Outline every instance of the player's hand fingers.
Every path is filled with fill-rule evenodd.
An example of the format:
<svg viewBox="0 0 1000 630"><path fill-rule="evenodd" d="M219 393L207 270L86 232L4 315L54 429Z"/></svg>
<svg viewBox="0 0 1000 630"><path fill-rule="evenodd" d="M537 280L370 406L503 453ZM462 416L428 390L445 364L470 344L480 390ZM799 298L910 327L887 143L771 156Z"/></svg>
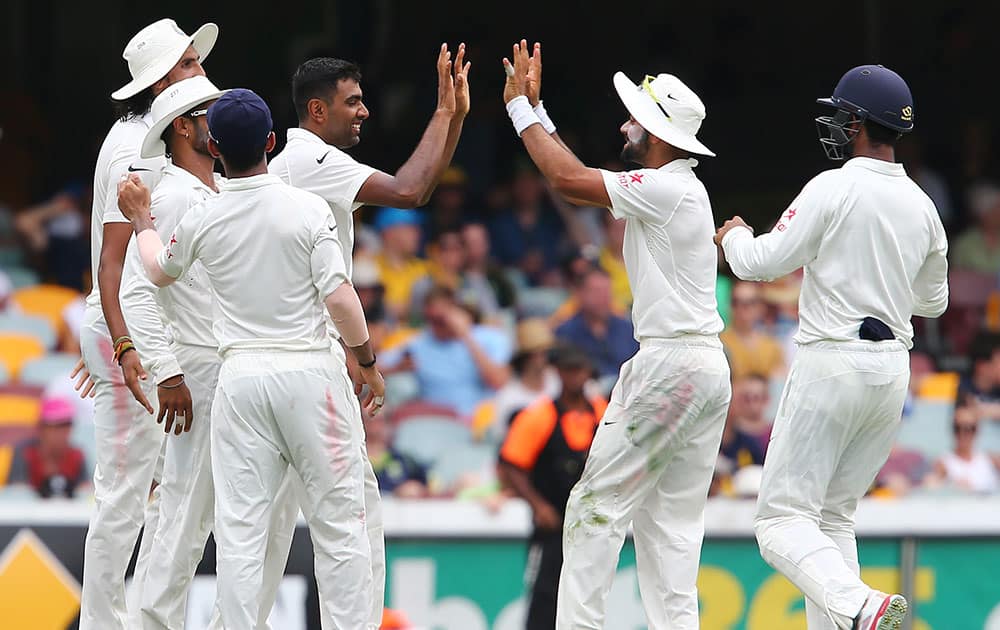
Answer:
<svg viewBox="0 0 1000 630"><path fill-rule="evenodd" d="M75 379L78 374L85 368L85 363L82 357L78 361L75 366L71 372L70 376L70 380ZM75 389L79 390L79 384Z"/></svg>
<svg viewBox="0 0 1000 630"><path fill-rule="evenodd" d="M455 75L456 82L461 71L464 65L465 49L465 43L460 43L453 66L453 70Z"/></svg>
<svg viewBox="0 0 1000 630"><path fill-rule="evenodd" d="M136 401L140 403L146 410L149 414L153 414L154 410L145 395L137 379L133 377L132 379L127 378L126 381L128 387Z"/></svg>
<svg viewBox="0 0 1000 630"><path fill-rule="evenodd" d="M193 404L189 397L189 399L186 402L184 409L185 423L184 432L188 432L191 430L193 419Z"/></svg>
<svg viewBox="0 0 1000 630"><path fill-rule="evenodd" d="M94 397L96 394L96 384L92 378L91 379L88 374L88 379L85 387L80 395L81 398Z"/></svg>
<svg viewBox="0 0 1000 630"><path fill-rule="evenodd" d="M174 434L179 437L184 430L184 422L181 420L184 415L184 409L178 409L177 412L175 428Z"/></svg>
<svg viewBox="0 0 1000 630"><path fill-rule="evenodd" d="M164 399L160 399L159 403L159 407L156 420L157 424L162 424L167 410L168 409L168 405Z"/></svg>
<svg viewBox="0 0 1000 630"><path fill-rule="evenodd" d="M360 382L355 382L354 385L354 392L356 396L360 396L362 392L364 387L364 383Z"/></svg>
<svg viewBox="0 0 1000 630"><path fill-rule="evenodd" d="M370 413L373 413L373 405L375 394L370 390L363 402L363 408Z"/></svg>
<svg viewBox="0 0 1000 630"><path fill-rule="evenodd" d="M173 428L174 424L175 416L175 409L168 404L168 407L165 418L165 424L164 429L165 433L169 434Z"/></svg>

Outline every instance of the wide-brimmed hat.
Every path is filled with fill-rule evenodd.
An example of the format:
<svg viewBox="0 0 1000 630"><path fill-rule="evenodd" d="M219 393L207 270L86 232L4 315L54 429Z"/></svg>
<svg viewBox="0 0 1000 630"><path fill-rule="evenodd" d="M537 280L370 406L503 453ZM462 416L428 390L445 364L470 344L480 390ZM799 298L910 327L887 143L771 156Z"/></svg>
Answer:
<svg viewBox="0 0 1000 630"><path fill-rule="evenodd" d="M195 76L178 82L170 86L154 99L151 108L151 112L154 122L144 138L140 152L141 158L151 158L164 155L166 147L161 138L164 130L179 116L206 102L214 100L225 94L228 90L219 90L210 80L203 76Z"/></svg>
<svg viewBox="0 0 1000 630"><path fill-rule="evenodd" d="M655 77L647 75L641 84L634 84L623 72L617 72L613 77L614 86L627 110L636 121L651 134L673 146L692 153L715 157L714 153L697 139L696 135L706 115L705 107L700 98L677 77L669 74L660 74Z"/></svg>
<svg viewBox="0 0 1000 630"><path fill-rule="evenodd" d="M205 60L213 48L218 36L218 26L213 23L206 23L189 36L171 19L165 18L151 24L142 29L127 43L122 57L127 61L132 80L111 94L114 100L125 100L151 86L165 76L181 58L189 46L193 46L198 53L201 61Z"/></svg>
<svg viewBox="0 0 1000 630"><path fill-rule="evenodd" d="M530 318L522 320L517 326L516 331L517 348L516 354L520 355L546 351L552 348L556 341L554 334L546 321L540 318Z"/></svg>

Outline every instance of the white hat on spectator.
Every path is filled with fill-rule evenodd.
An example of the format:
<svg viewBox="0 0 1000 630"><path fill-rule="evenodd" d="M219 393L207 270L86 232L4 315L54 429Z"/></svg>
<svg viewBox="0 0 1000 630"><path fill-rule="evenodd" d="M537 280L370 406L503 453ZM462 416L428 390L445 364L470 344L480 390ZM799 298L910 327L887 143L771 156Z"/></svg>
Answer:
<svg viewBox="0 0 1000 630"><path fill-rule="evenodd" d="M378 267L372 258L368 256L359 256L354 261L351 280L355 288L374 288L382 285Z"/></svg>
<svg viewBox="0 0 1000 630"><path fill-rule="evenodd" d="M198 53L200 61L204 61L216 43L219 29L215 23L206 23L190 36L180 29L173 19L164 18L147 26L141 30L127 43L122 57L127 61L132 80L111 94L114 100L125 100L151 86L164 77L182 57L188 46L193 46Z"/></svg>

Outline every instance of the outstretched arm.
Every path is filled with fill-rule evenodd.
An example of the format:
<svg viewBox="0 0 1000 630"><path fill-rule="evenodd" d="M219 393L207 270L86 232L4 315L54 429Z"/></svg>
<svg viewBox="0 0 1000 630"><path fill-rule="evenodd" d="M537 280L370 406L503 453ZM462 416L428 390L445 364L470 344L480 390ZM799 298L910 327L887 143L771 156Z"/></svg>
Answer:
<svg viewBox="0 0 1000 630"><path fill-rule="evenodd" d="M367 204L409 208L417 207L427 202L441 173L450 161L458 141L465 115L460 115L456 99L457 82L465 90L467 104L467 80L468 64L461 70L452 75L451 54L446 44L442 44L437 62L438 80L438 101L437 108L420 141L410 158L400 167L394 176L381 172L375 172L366 181L357 193L355 201ZM464 45L459 48L459 64L464 58Z"/></svg>
<svg viewBox="0 0 1000 630"><path fill-rule="evenodd" d="M513 45L513 64L506 57L503 62L507 78L504 95L508 113L531 158L556 192L566 198L600 207L609 207L611 203L599 169L587 167L555 137L544 130L541 120L532 107L528 95L528 74L532 63L528 56L526 40Z"/></svg>

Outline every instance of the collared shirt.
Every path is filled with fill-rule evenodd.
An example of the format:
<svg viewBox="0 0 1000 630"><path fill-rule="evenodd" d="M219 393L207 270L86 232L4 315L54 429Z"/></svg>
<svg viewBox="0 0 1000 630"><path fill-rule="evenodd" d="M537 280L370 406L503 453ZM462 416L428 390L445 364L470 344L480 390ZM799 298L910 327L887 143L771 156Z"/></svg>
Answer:
<svg viewBox="0 0 1000 630"><path fill-rule="evenodd" d="M197 260L201 261L215 297L214 332L222 354L231 349L324 350L331 347L325 326L327 312L323 300L348 278L334 220L326 203L316 195L284 184L276 175L264 174L225 181L219 195L191 209L181 220L168 245L158 256L158 263L166 274L177 279Z"/></svg>
<svg viewBox="0 0 1000 630"><path fill-rule="evenodd" d="M111 128L100 149L94 173L91 233L92 290L87 298L88 306L101 307L98 277L100 258L103 241L103 226L107 223L130 223L120 211L117 204L117 186L123 175L133 173L139 175L150 190L156 186L161 171L166 162L165 158L140 159L139 152L144 137L154 122L148 113L142 117L116 121Z"/></svg>
<svg viewBox="0 0 1000 630"><path fill-rule="evenodd" d="M623 255L633 297L632 316L636 338L668 338L686 334L716 335L724 328L716 308L717 251L713 244L714 220L707 192L693 170L698 161L691 159L677 159L656 169L642 169L626 172L601 171L611 203L611 212L616 219L626 218Z"/></svg>
<svg viewBox="0 0 1000 630"><path fill-rule="evenodd" d="M860 325L864 317L875 317L887 324L896 338L912 348L912 316L937 317L946 309L948 298L947 271L947 238L933 202L906 174L903 165L859 156L846 162L841 168L823 172L808 183L769 233L754 238L750 230L743 228L731 229L722 240L726 258L737 277L747 280L771 280L805 267L799 303L800 328L794 340L800 345L820 341L858 341Z"/></svg>
<svg viewBox="0 0 1000 630"><path fill-rule="evenodd" d="M158 383L182 372L171 348L171 340L178 343L216 348L218 344L212 331L212 302L211 291L201 263L196 261L179 280L170 286L159 289L150 281L143 268L136 241L133 236L129 244L122 276L121 301L125 319L143 363ZM218 194L188 171L169 162L163 169L160 182L152 193L150 213L161 240L167 242L184 215L193 207ZM216 176L216 187L222 186L223 178Z"/></svg>
<svg viewBox="0 0 1000 630"><path fill-rule="evenodd" d="M591 359L601 376L614 376L618 374L623 363L633 356L639 347L634 337L633 325L627 319L613 315L608 316L604 337L597 337L591 330L582 314L578 313L554 329L556 337L583 350Z"/></svg>
<svg viewBox="0 0 1000 630"><path fill-rule="evenodd" d="M354 242L353 212L363 205L355 200L360 189L367 179L378 170L369 166L359 163L342 150L327 144L312 132L299 128L292 128L287 131L287 143L283 151L270 161L268 167L269 172L281 178L287 184L317 194L328 203L336 221L339 240L343 250L345 267L350 278L353 267L352 257Z"/></svg>

